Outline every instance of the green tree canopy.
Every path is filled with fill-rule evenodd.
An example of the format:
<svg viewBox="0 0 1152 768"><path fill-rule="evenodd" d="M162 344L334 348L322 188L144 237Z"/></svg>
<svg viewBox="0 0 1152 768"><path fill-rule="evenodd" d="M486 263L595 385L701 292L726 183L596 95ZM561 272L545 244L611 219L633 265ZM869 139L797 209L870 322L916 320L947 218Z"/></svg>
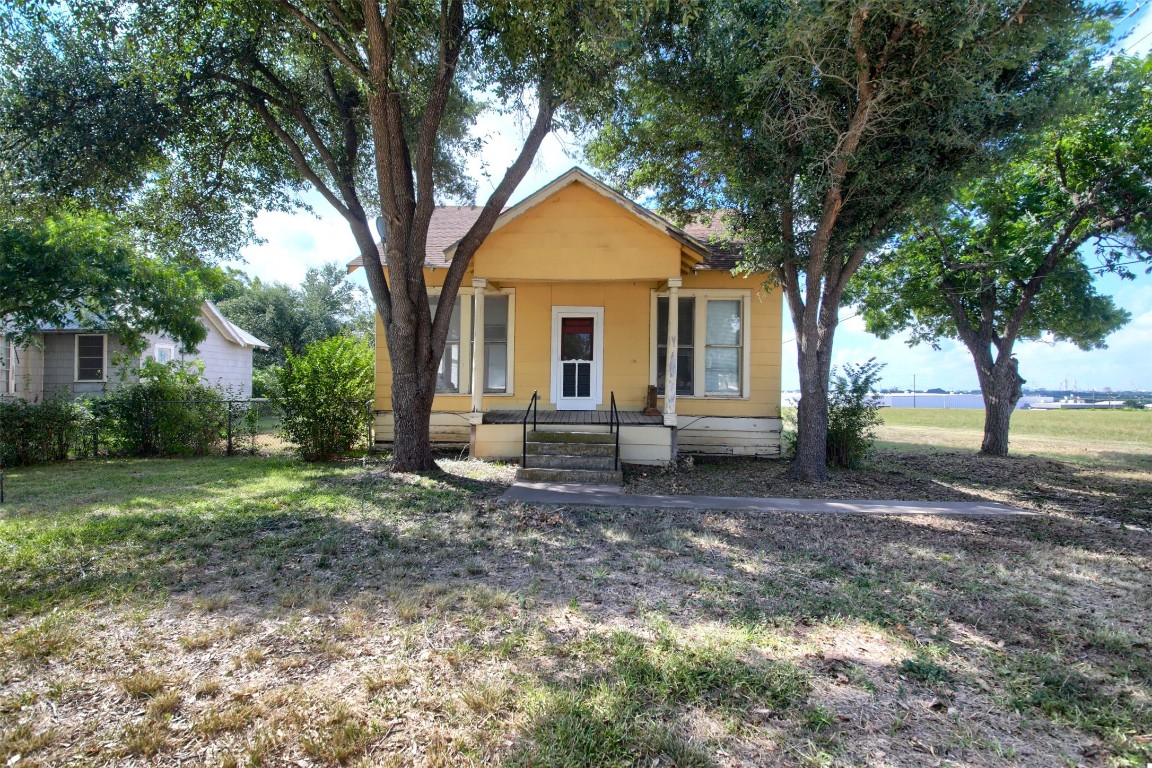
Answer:
<svg viewBox="0 0 1152 768"><path fill-rule="evenodd" d="M945 337L962 341L973 357L987 407L983 452L1002 456L1008 450L1008 424L1024 384L1012 352L1017 341L1044 337L1071 342L1085 350L1102 346L1106 337L1130 318L1095 288L1093 274L1111 270L1127 277L1152 258L1152 59L1119 58L1088 78L1084 107L1031 138L1021 150L995 165L986 175L961 189L947 205L928 207L906 231L862 269L856 297L869 330L884 338L906 330L911 343L936 343Z"/></svg>
<svg viewBox="0 0 1152 768"><path fill-rule="evenodd" d="M253 359L257 367L283 363L288 353L300 356L309 344L342 335L369 341L373 337L374 317L370 302L363 289L348 280L345 270L338 263L330 262L318 268L309 268L302 284L297 288L280 282L235 281L221 292L228 297L218 302L218 306L228 318L270 345L270 350L257 350Z"/></svg>
<svg viewBox="0 0 1152 768"><path fill-rule="evenodd" d="M577 117L581 105L608 84L623 51L615 44L626 34L633 3L575 0L500 0L496 2L406 0L384 3L349 0L142 0L130 3L71 0L61 17L83 31L94 56L115 49L129 65L127 77L117 73L116 83L140 83L159 94L162 106L176 110L172 129L158 140L163 161L130 200L152 201L148 220L163 225L155 243L202 220L220 225L205 232L245 237L253 209L290 201L297 190L310 186L347 221L357 244L392 362L396 433L394 462L407 470L434 469L428 427L439 362L448 332L452 303L472 257L524 175L554 121ZM458 245L446 274L437 315L431 316L422 265L434 205L447 196L470 196L476 189L462 174L465 159L482 148L469 134L475 115L487 107L533 115L520 154L500 177L474 225ZM76 66L40 15L28 14L31 40L52 48L49 73ZM388 236L381 254L373 225L377 213L382 214ZM121 92L94 87L97 104Z"/></svg>
<svg viewBox="0 0 1152 768"><path fill-rule="evenodd" d="M0 222L0 320L0 333L19 343L28 343L40 327L78 325L117 333L127 347L140 346L143 332L166 332L190 349L205 338L205 329L200 323L201 296L220 279L216 269L189 270L144 255L106 216L90 213L53 216L34 225Z"/></svg>
<svg viewBox="0 0 1152 768"><path fill-rule="evenodd" d="M746 241L747 268L766 269L782 288L795 326L801 390L796 478L824 479L831 349L842 295L867 253L894 235L911 208L945 193L958 178L1049 111L1068 69L1085 66L1085 48L1107 30L1099 23L1111 9L1081 0L955 0L927 3L910 0L835 0L831 2L713 1L665 17L646 35L643 64L627 76L627 87L592 148L592 156L633 189L652 189L661 205L687 216L703 210L728 209L734 232Z"/></svg>

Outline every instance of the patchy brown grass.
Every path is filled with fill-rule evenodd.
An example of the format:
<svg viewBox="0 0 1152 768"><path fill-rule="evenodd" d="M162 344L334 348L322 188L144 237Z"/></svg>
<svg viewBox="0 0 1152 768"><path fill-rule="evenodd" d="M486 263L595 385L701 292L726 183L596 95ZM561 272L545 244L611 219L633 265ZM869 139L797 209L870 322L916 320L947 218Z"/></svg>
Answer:
<svg viewBox="0 0 1152 768"><path fill-rule="evenodd" d="M785 477L788 464L719 458L689 459L670 469L626 467L626 490L631 493L753 496L783 498L827 498L926 501L991 501L1073 518L1096 517L1145 527L1152 526L1152 437L1145 443L1117 444L1086 433L1071 437L1024 435L1012 438L1013 455L1003 459L977 455L981 434L975 430L951 430L907 424L911 416L902 412L899 424L879 428L877 448L861 469L835 471L829 483L796 483Z"/></svg>
<svg viewBox="0 0 1152 768"><path fill-rule="evenodd" d="M445 460L445 476L392 475L376 464L309 466L279 459L76 463L15 473L0 529L0 763L21 755L20 765L484 765L1141 766L1152 759L1152 540L1136 524L1142 485L1068 473L1121 471L1102 463L1042 468L1054 459L971 460L965 477L946 451L888 451L879 467L836 480L826 495L846 495L849 481L881 498L936 487L939 494L1000 494L1046 513L1024 519L842 518L698 511L536 509L495 505L511 468ZM632 477L631 483L735 484L748 490L778 486L775 463L739 462ZM1030 483L1056 481L1063 492L1092 502L1024 495Z"/></svg>

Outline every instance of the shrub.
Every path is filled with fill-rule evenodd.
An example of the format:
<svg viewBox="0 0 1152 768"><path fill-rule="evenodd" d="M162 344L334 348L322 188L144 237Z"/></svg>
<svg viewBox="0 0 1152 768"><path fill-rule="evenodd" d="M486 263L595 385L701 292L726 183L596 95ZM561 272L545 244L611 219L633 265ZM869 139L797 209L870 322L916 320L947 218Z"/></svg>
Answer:
<svg viewBox="0 0 1152 768"><path fill-rule="evenodd" d="M79 453L91 419L90 415L83 405L62 399L49 399L39 403L14 398L0 400L0 456L5 466L25 466L43 462L63 460Z"/></svg>
<svg viewBox="0 0 1152 768"><path fill-rule="evenodd" d="M200 366L176 361L164 364L148 360L141 369L139 382L117 388L92 404L99 417L102 436L112 453L142 456L174 456L205 455L221 439L227 419L227 407L222 393L202 382Z"/></svg>
<svg viewBox="0 0 1152 768"><path fill-rule="evenodd" d="M829 394L829 420L826 455L829 465L845 468L857 467L872 449L875 439L875 427L883 422L879 416L880 400L871 394L880 379L880 372L885 365L872 358L860 365L844 364L843 375L837 375L834 369Z"/></svg>
<svg viewBox="0 0 1152 768"><path fill-rule="evenodd" d="M282 427L288 439L296 444L302 457L309 461L326 461L345 455L365 436L370 416L367 405L373 393L373 353L365 342L342 336L337 336L308 346L299 357L288 352L286 361L278 370L277 387L272 400L282 412Z"/></svg>

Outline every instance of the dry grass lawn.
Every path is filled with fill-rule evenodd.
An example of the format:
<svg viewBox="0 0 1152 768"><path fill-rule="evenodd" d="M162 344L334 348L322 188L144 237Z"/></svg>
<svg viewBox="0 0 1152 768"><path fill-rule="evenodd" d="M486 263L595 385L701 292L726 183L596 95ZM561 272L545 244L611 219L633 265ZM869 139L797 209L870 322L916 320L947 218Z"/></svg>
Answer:
<svg viewBox="0 0 1152 768"><path fill-rule="evenodd" d="M9 472L9 500L0 510L0 765L408 766L747 765L873 766L1144 765L1152 760L1152 469L1145 454L983 460L888 434L873 468L839 475L827 490L880 497L991 498L1021 503L1046 514L1024 519L824 518L767 514L499 507L495 503L513 468L445 459L442 478L394 475L373 464L309 466L281 458L80 462ZM727 462L659 472L631 470L630 489L805 495L813 488L788 488L772 463Z"/></svg>

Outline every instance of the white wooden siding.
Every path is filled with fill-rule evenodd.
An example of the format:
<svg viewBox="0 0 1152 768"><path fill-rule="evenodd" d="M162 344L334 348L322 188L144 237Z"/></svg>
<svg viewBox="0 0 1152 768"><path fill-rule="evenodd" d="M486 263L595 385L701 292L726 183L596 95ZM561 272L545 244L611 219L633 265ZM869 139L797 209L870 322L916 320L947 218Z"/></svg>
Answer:
<svg viewBox="0 0 1152 768"><path fill-rule="evenodd" d="M692 417L680 416L681 426L677 431L677 445L680 453L698 455L714 455L780 457L782 420L777 418Z"/></svg>

